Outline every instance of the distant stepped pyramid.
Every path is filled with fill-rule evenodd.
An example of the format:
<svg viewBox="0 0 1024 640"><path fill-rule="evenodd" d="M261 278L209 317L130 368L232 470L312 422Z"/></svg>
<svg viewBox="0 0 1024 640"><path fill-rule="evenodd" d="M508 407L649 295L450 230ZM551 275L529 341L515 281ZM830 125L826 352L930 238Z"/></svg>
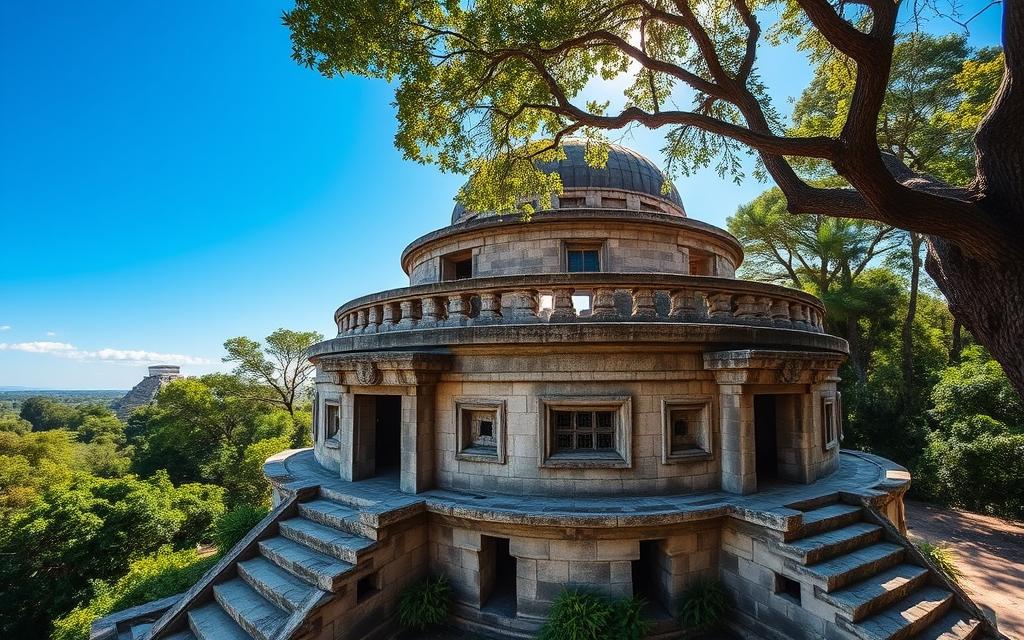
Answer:
<svg viewBox="0 0 1024 640"><path fill-rule="evenodd" d="M148 374L123 397L110 405L120 419L126 420L135 409L152 403L160 389L169 382L182 377L179 365L156 365L148 367Z"/></svg>

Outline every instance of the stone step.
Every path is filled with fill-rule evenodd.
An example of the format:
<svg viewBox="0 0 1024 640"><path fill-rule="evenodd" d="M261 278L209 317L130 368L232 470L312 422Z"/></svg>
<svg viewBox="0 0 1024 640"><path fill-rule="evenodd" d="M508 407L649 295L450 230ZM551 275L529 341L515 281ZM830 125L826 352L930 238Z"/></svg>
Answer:
<svg viewBox="0 0 1024 640"><path fill-rule="evenodd" d="M282 521L278 525L280 535L324 553L353 564L357 563L359 554L375 543L373 540L334 529L301 517Z"/></svg>
<svg viewBox="0 0 1024 640"><path fill-rule="evenodd" d="M772 543L779 553L805 564L812 564L851 552L881 540L883 533L882 527L866 522L858 522L841 528L788 542L776 542Z"/></svg>
<svg viewBox="0 0 1024 640"><path fill-rule="evenodd" d="M901 545L885 542L880 542L849 553L842 556L811 565L805 565L795 560L786 560L786 567L792 573L803 576L805 580L827 592L832 592L852 583L865 579L872 575L901 563L904 558L905 550Z"/></svg>
<svg viewBox="0 0 1024 640"><path fill-rule="evenodd" d="M326 526L355 535L375 540L377 533L375 529L360 522L358 510L326 499L319 499L308 502L298 504L300 515L307 519Z"/></svg>
<svg viewBox="0 0 1024 640"><path fill-rule="evenodd" d="M981 622L973 618L962 610L953 609L929 626L917 636L915 640L973 640L980 637L982 629Z"/></svg>
<svg viewBox="0 0 1024 640"><path fill-rule="evenodd" d="M220 606L217 602L210 602L202 606L189 611L187 615L190 629L198 640L252 640L251 636L240 627L234 621Z"/></svg>
<svg viewBox="0 0 1024 640"><path fill-rule="evenodd" d="M862 507L840 503L835 503L804 512L802 524L794 538L800 538L844 527L860 521L862 516Z"/></svg>
<svg viewBox="0 0 1024 640"><path fill-rule="evenodd" d="M905 597L916 589L924 586L928 579L929 572L925 568L904 563L871 576L866 579L830 593L818 591L816 595L819 599L839 609L855 623L876 612Z"/></svg>
<svg viewBox="0 0 1024 640"><path fill-rule="evenodd" d="M240 578L235 578L214 586L214 598L221 607L240 627L257 640L271 640L289 618L287 613L267 600Z"/></svg>
<svg viewBox="0 0 1024 640"><path fill-rule="evenodd" d="M913 637L944 615L953 604L953 593L939 587L927 586L914 592L885 609L857 623L849 622L837 616L837 622L843 629L864 640L902 640Z"/></svg>
<svg viewBox="0 0 1024 640"><path fill-rule="evenodd" d="M138 624L131 627L129 635L130 640L142 640L153 626L152 623L141 623L143 624Z"/></svg>
<svg viewBox="0 0 1024 640"><path fill-rule="evenodd" d="M840 497L838 493L830 493L791 503L785 505L787 508L801 511L808 511L820 508L840 501Z"/></svg>
<svg viewBox="0 0 1024 640"><path fill-rule="evenodd" d="M260 541L258 545L261 555L292 574L307 581L325 591L333 592L337 590L345 575L353 569L353 564L339 560L284 537L279 536Z"/></svg>
<svg viewBox="0 0 1024 640"><path fill-rule="evenodd" d="M164 636L163 640L196 640L196 637L189 628L176 633Z"/></svg>
<svg viewBox="0 0 1024 640"><path fill-rule="evenodd" d="M310 598L320 591L315 585L297 577L263 557L255 557L237 564L238 575L265 598L277 606L289 612L293 612L298 609Z"/></svg>

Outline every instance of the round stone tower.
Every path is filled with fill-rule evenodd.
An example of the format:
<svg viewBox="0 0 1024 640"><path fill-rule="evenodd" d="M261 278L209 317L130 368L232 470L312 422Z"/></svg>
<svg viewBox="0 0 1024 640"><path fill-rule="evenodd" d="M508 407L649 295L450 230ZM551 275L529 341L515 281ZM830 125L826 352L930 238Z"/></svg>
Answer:
<svg viewBox="0 0 1024 640"><path fill-rule="evenodd" d="M837 369L847 355L846 341L822 332L823 304L803 291L735 278L744 253L727 232L688 217L681 199L654 164L630 150L613 145L606 169L586 167L580 141L567 141L565 160L542 167L560 174L564 188L554 207L525 222L518 216L481 215L456 207L450 225L412 241L401 257L410 285L345 302L334 314L338 334L308 351L316 369L312 448L281 452L263 467L274 488L276 509L152 626L152 639L172 638L187 626L196 636L349 640L394 637L398 601L405 587L432 574L446 576L452 588L451 624L497 637L534 638L559 593L573 587L614 597L643 596L658 638L681 637L676 608L687 589L701 578L720 580L734 606L726 621L741 637L774 639L968 637L984 624L984 615L961 591L925 562L904 536L902 497L910 482L906 471L880 457L840 450L842 431Z"/></svg>

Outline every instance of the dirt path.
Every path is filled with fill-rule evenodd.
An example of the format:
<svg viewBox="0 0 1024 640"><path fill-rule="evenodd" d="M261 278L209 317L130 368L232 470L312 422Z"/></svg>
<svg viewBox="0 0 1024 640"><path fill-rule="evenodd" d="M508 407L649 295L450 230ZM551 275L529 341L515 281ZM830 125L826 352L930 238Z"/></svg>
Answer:
<svg viewBox="0 0 1024 640"><path fill-rule="evenodd" d="M944 542L954 549L958 558L958 565L964 574L963 585L979 604L994 614L1001 632L1011 638L1024 640L1024 525L974 513L938 508L920 502L906 501L908 529L912 538L923 538L933 542Z"/></svg>

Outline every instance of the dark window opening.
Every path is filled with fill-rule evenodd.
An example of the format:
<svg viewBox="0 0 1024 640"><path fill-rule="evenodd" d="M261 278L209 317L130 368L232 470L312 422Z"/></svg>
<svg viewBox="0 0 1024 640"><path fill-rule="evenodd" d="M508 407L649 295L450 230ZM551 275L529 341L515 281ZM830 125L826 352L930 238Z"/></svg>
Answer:
<svg viewBox="0 0 1024 640"><path fill-rule="evenodd" d="M481 593L481 609L507 617L515 617L517 609L517 573L516 558L510 554L510 539L481 536L481 548L479 560Z"/></svg>
<svg viewBox="0 0 1024 640"><path fill-rule="evenodd" d="M364 602L368 599L380 592L380 579L379 572L373 572L358 579L356 586L356 598L357 604Z"/></svg>
<svg viewBox="0 0 1024 640"><path fill-rule="evenodd" d="M599 250L595 249L569 249L567 252L567 268L568 272L600 272L600 267Z"/></svg>
<svg viewBox="0 0 1024 640"><path fill-rule="evenodd" d="M801 603L801 586L799 582L776 572L775 577L775 593L791 599L798 605Z"/></svg>
<svg viewBox="0 0 1024 640"><path fill-rule="evenodd" d="M398 470L400 465L401 419L401 396L385 395L387 396L375 396L375 464L376 474Z"/></svg>
<svg viewBox="0 0 1024 640"><path fill-rule="evenodd" d="M480 437L493 437L493 422L489 421L481 421L479 429L480 429Z"/></svg>
<svg viewBox="0 0 1024 640"><path fill-rule="evenodd" d="M473 278L473 264L471 251L461 251L453 254L446 255L441 258L441 281L449 281Z"/></svg>
<svg viewBox="0 0 1024 640"><path fill-rule="evenodd" d="M456 280L466 279L472 277L472 262L471 258L466 260L462 260L454 263L455 277Z"/></svg>

